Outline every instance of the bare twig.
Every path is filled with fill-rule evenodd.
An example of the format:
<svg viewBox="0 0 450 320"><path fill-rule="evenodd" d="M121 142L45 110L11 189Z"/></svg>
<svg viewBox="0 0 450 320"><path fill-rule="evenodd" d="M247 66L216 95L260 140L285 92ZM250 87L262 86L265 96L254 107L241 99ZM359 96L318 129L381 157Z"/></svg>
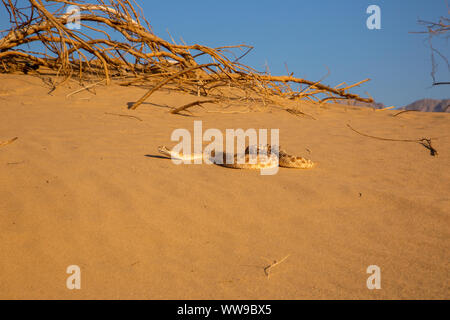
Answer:
<svg viewBox="0 0 450 320"><path fill-rule="evenodd" d="M123 117L125 117L138 120L139 121L143 121L142 119L136 116L130 115L121 114L113 113L105 112L105 114L110 115L118 116Z"/></svg>
<svg viewBox="0 0 450 320"><path fill-rule="evenodd" d="M134 104L129 108L133 110L134 110L147 99L156 91L172 80L173 80L184 74L195 70L201 68L216 65L217 67L217 64L209 63L211 64L198 65L181 71L169 77L161 82L156 86L150 90L143 96Z"/></svg>
<svg viewBox="0 0 450 320"><path fill-rule="evenodd" d="M18 139L18 137L14 137L16 138L13 138L7 141L1 142L0 143L0 147L5 146L12 143Z"/></svg>
<svg viewBox="0 0 450 320"><path fill-rule="evenodd" d="M399 116L400 115L404 113L411 112L418 112L418 110L405 110L401 111L393 115L393 117Z"/></svg>
<svg viewBox="0 0 450 320"><path fill-rule="evenodd" d="M366 134L360 132L351 127L350 124L347 124L347 128L348 127L353 131L360 135L371 138L379 140L387 141L402 142L407 142L418 143L422 145L430 151L430 155L433 156L437 156L438 154L437 150L432 147L432 139L427 138L415 139L396 139L379 137Z"/></svg>
<svg viewBox="0 0 450 320"><path fill-rule="evenodd" d="M219 101L215 99L213 100L200 100L189 103L182 106L171 111L169 112L172 114L178 114L178 113L194 106L199 105L206 103L215 103Z"/></svg>
<svg viewBox="0 0 450 320"><path fill-rule="evenodd" d="M433 22L421 20L417 20L419 24L424 26L425 30L426 31L412 32L409 33L428 34L428 44L430 49L431 57L431 72L430 74L432 78L433 86L440 85L450 84L450 82L440 82L436 81L437 65L435 54L436 54L446 63L448 71L450 72L450 64L448 58L433 46L433 37L438 37L446 35L446 39L448 39L448 34L450 31L450 18L446 17L441 17L438 22ZM447 8L448 14L450 14L450 10L447 2Z"/></svg>
<svg viewBox="0 0 450 320"><path fill-rule="evenodd" d="M295 109L287 108L289 109L286 109L287 112L296 116L306 116L314 120L318 120L317 119L310 115Z"/></svg>
<svg viewBox="0 0 450 320"><path fill-rule="evenodd" d="M272 261L274 262L270 264L265 267L264 268L264 272L267 277L271 276L270 275L270 270L274 267L280 264L286 260L290 255L289 255L278 261Z"/></svg>
<svg viewBox="0 0 450 320"><path fill-rule="evenodd" d="M30 0L27 8L17 7L17 1L1 0L10 18L10 29L0 33L0 72L19 70L24 72L41 67L52 70L57 74L52 86L52 92L70 79L77 78L80 83L91 82L95 83L68 94L68 97L99 84L104 81L107 85L114 80L127 78L121 85L153 85L151 89L129 108L134 110L155 92L170 83L171 89L186 92L190 94L218 99L224 97L224 92L231 96L230 88L242 92L245 101L263 100L264 105L273 104L274 98L288 98L292 100L308 99L310 101L319 101L324 94L328 99L351 99L364 102L373 102L372 98L365 98L348 91L364 83L367 79L343 88L329 86L322 84L322 80L312 81L295 77L287 70L289 76L274 76L269 73L262 73L238 62L254 48L245 44L212 48L197 44L192 45L169 42L155 35L147 21L142 15L142 10L134 1L122 0L92 0L90 5L80 0L49 0L44 2L40 0ZM77 5L80 10L79 20L83 30L73 30L67 26L71 16L67 10L70 5ZM209 63L199 64L200 60L209 59ZM293 89L295 84L300 84L298 91Z"/></svg>
<svg viewBox="0 0 450 320"><path fill-rule="evenodd" d="M375 111L384 111L391 110L395 108L395 106L390 106L392 107L387 107L379 109L375 109Z"/></svg>
<svg viewBox="0 0 450 320"><path fill-rule="evenodd" d="M86 86L73 92L68 94L67 96L66 94L66 98L68 98L73 95L85 90L87 90L96 86L101 83L105 81L107 79L104 79L88 86Z"/></svg>

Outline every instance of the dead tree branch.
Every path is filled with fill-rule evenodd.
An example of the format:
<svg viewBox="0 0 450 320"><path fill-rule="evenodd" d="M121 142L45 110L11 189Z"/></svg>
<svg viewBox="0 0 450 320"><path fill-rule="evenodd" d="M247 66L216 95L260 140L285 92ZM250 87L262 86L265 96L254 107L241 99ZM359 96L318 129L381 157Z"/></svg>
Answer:
<svg viewBox="0 0 450 320"><path fill-rule="evenodd" d="M230 88L237 90L244 95L243 100L250 102L258 100L265 104L273 102L275 98L286 98L294 100L306 99L317 102L336 99L349 99L372 103L372 97L365 98L350 92L349 90L364 83L367 79L343 88L333 87L322 84L322 80L312 81L295 77L291 74L287 76L273 76L256 70L239 62L245 56L250 53L253 47L246 45L225 46L213 48L197 44L189 45L166 41L154 34L138 5L134 1L122 0L91 0L91 4L83 1L49 0L44 3L39 0L29 0L27 7L18 7L15 1L1 0L10 18L10 29L0 33L0 72L11 72L19 70L26 72L43 68L53 70L56 74L52 92L70 78L77 78L84 89L90 87L84 83L89 82L93 85L103 82L107 85L116 80L122 80L121 85L149 85L153 87L130 108L134 110L155 92L165 86L200 96L206 96L212 99L219 99L229 93ZM71 6L78 8L79 28L73 28L68 24L73 22ZM293 90L291 84L307 85L305 89ZM119 35L113 40L111 34Z"/></svg>

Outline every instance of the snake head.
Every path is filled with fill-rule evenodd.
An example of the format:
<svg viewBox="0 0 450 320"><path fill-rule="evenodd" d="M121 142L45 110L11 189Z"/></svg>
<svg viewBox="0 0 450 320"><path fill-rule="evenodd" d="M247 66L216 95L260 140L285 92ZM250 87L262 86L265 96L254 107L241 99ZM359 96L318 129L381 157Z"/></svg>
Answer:
<svg viewBox="0 0 450 320"><path fill-rule="evenodd" d="M279 146L276 145L272 146L268 144L264 145L252 145L247 147L245 151L245 154L265 154L270 155L272 152L275 153L280 150Z"/></svg>

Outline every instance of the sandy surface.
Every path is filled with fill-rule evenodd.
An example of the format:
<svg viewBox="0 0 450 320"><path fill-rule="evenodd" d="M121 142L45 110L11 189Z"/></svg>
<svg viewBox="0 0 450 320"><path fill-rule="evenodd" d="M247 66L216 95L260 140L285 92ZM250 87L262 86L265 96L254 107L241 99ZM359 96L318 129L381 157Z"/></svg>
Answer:
<svg viewBox="0 0 450 320"><path fill-rule="evenodd" d="M330 105L325 108L303 105L302 110L318 119L299 118L277 108L258 113L225 114L207 113L200 108L193 109L195 117L169 115L167 106L177 107L196 99L191 96L165 91L158 92L134 112L126 109L127 103L135 101L144 93L143 89L114 86L95 88L96 93L82 92L66 99L66 95L79 87L64 87L50 95L39 78L20 75L0 75L0 142L18 136L18 140L0 149L0 298L24 298L193 299L386 299L449 298L450 206L450 114L408 113L393 118L394 112ZM280 144L291 153L308 157L320 164L313 170L281 169L275 176L262 176L256 171L235 170L206 165L175 165L169 160L158 158L157 145L174 145L169 137L175 128L193 129L193 120L203 120L203 128L280 128ZM440 155L434 158L421 144L380 141L361 136L348 129L347 123L368 134L399 139L440 138L432 142ZM74 264L81 267L82 290L68 290L66 268ZM381 269L381 290L367 290L368 265L378 265ZM287 256L286 260L270 270L270 277L265 276L264 267ZM106 112L138 116L144 121L111 115Z"/></svg>

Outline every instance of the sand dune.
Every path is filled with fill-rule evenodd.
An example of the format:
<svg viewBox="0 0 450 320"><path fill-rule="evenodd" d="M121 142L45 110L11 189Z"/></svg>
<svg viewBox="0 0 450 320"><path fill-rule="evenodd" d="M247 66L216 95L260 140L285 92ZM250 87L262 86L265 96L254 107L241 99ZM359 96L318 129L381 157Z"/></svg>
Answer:
<svg viewBox="0 0 450 320"><path fill-rule="evenodd" d="M323 107L302 104L302 110L317 119L297 117L275 107L258 113L217 114L196 108L193 117L170 115L167 108L180 106L196 98L175 92L159 91L136 111L126 110L127 103L135 101L144 93L144 89L113 86L95 88L95 94L86 91L65 98L78 87L62 87L49 96L40 78L18 75L0 75L0 142L18 136L15 142L0 148L0 298L25 299L85 299L89 298L130 299L429 299L449 298L450 206L450 115L441 113L406 113L393 118L395 112L328 104ZM158 157L157 145L171 145L170 134L176 128L193 129L193 120L203 120L203 128L279 128L281 146L293 153L307 157L320 164L313 170L281 169L275 176L262 176L256 171L233 170L211 165L175 165L169 160ZM381 141L358 135L347 127L348 122L353 128L372 135L400 139L431 137L440 156L434 158L421 144ZM73 264L80 266L82 273L82 290L68 290L66 268ZM378 264L382 273L382 290L368 290L366 267ZM270 277L265 276L264 267L287 256L286 260L270 270ZM141 121L105 113L127 114L139 117Z"/></svg>

